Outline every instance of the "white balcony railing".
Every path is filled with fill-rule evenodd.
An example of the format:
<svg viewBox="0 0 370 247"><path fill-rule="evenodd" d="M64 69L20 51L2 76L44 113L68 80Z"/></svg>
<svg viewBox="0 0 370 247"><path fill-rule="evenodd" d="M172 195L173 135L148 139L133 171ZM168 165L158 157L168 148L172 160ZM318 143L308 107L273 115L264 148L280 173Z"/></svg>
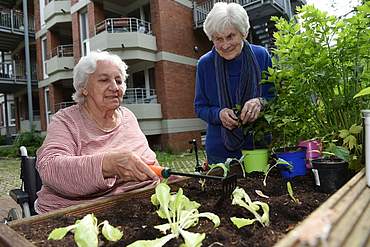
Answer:
<svg viewBox="0 0 370 247"><path fill-rule="evenodd" d="M54 105L55 112L59 111L59 110L73 105L76 104L74 101L64 101L66 102L61 102Z"/></svg>
<svg viewBox="0 0 370 247"><path fill-rule="evenodd" d="M10 30L13 32L24 32L23 16L23 12L17 10L9 9L4 9L0 11L0 28ZM34 28L34 18L31 16L29 16L28 21L29 31L33 33L35 29Z"/></svg>
<svg viewBox="0 0 370 247"><path fill-rule="evenodd" d="M8 62L0 63L0 77L1 79L14 80L25 80L27 79L26 74L25 61L11 61L13 62ZM36 66L35 64L31 64L31 79L34 80L36 79Z"/></svg>
<svg viewBox="0 0 370 247"><path fill-rule="evenodd" d="M125 18L111 18L107 19L95 25L95 34L97 34L101 32L106 31L109 33L136 32L139 32L151 35L153 34L151 26L151 23L140 19L134 18L129 18L123 17Z"/></svg>
<svg viewBox="0 0 370 247"><path fill-rule="evenodd" d="M151 104L158 103L156 94L155 89L137 88L127 88L124 97L124 104Z"/></svg>
<svg viewBox="0 0 370 247"><path fill-rule="evenodd" d="M60 57L72 57L73 55L73 45L62 45L55 47L51 52L51 57L57 56Z"/></svg>

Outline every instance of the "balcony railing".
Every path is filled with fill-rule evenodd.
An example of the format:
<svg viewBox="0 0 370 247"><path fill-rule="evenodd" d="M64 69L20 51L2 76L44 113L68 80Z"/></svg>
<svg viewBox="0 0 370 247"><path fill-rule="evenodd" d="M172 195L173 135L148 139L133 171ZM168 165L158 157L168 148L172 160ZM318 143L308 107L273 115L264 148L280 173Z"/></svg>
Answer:
<svg viewBox="0 0 370 247"><path fill-rule="evenodd" d="M72 57L73 55L73 45L62 45L55 47L51 52L51 57L57 56L60 57Z"/></svg>
<svg viewBox="0 0 370 247"><path fill-rule="evenodd" d="M151 23L140 19L134 18L128 18L124 17L126 18L112 18L106 19L95 26L95 34L97 34L101 32L106 31L109 33L136 32L144 33L146 34L153 35L152 29L151 27Z"/></svg>
<svg viewBox="0 0 370 247"><path fill-rule="evenodd" d="M23 12L22 12L18 10L8 9L4 9L0 11L0 28L4 29L9 30L12 32L24 32L23 16ZM35 30L34 25L34 19L31 15L28 18L28 23L29 31L33 33L34 33Z"/></svg>
<svg viewBox="0 0 370 247"><path fill-rule="evenodd" d="M194 1L193 2L193 10L194 20L196 27L200 27L205 20L207 15L213 7L216 2L232 2L239 3L244 8L248 10L248 9L252 8L253 5L257 6L258 5L262 5L268 3L276 4L281 8L279 9L287 10L286 4L285 1L287 0L211 0L198 4Z"/></svg>
<svg viewBox="0 0 370 247"><path fill-rule="evenodd" d="M127 88L124 98L124 104L151 104L158 103L156 94L155 89L137 88Z"/></svg>
<svg viewBox="0 0 370 247"><path fill-rule="evenodd" d="M14 80L26 80L26 74L25 61L14 61L12 62L8 62L0 63L0 77L1 79ZM31 78L32 80L36 80L36 64L31 64Z"/></svg>
<svg viewBox="0 0 370 247"><path fill-rule="evenodd" d="M61 102L54 105L55 112L59 111L59 110L73 105L76 104L74 101L67 101L65 102Z"/></svg>

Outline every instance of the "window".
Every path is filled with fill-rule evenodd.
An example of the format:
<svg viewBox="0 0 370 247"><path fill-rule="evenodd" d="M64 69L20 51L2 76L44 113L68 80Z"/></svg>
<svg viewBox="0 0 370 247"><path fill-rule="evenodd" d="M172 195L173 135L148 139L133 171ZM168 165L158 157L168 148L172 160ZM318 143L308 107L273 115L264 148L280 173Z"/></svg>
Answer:
<svg viewBox="0 0 370 247"><path fill-rule="evenodd" d="M39 0L40 16L40 22L42 28L45 24L44 14L45 4L45 0Z"/></svg>
<svg viewBox="0 0 370 247"><path fill-rule="evenodd" d="M88 23L88 16L86 11L80 13L80 35L82 52L82 56L86 56L89 52L90 50L89 46Z"/></svg>
<svg viewBox="0 0 370 247"><path fill-rule="evenodd" d="M49 92L49 88L47 86L44 91L45 108L46 120L47 126L50 123L52 115L50 104Z"/></svg>
<svg viewBox="0 0 370 247"><path fill-rule="evenodd" d="M9 115L9 126L15 126L16 122L16 115L15 106L14 102L9 102L9 107L10 105L9 109L10 109L8 113Z"/></svg>
<svg viewBox="0 0 370 247"><path fill-rule="evenodd" d="M42 55L43 75L43 79L44 79L48 78L47 69L47 63L46 65L47 57L47 42L46 37L45 37L41 39L41 43Z"/></svg>

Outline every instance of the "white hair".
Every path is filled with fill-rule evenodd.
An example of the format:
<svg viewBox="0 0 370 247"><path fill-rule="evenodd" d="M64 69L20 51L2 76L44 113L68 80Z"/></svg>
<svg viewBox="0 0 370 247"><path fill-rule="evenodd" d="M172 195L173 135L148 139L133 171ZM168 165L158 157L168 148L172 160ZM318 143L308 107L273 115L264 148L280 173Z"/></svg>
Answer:
<svg viewBox="0 0 370 247"><path fill-rule="evenodd" d="M76 92L72 95L72 99L77 103L81 104L84 102L85 98L82 93L83 89L85 88L88 81L88 76L96 71L97 61L107 61L111 62L118 67L122 75L123 85L122 83L123 89L124 94L126 89L126 84L125 82L128 76L126 71L128 67L124 61L118 56L105 51L92 51L86 56L81 57L77 64L74 68L73 75L73 85Z"/></svg>
<svg viewBox="0 0 370 247"><path fill-rule="evenodd" d="M217 2L208 14L203 25L203 29L210 41L215 33L220 33L224 32L228 28L233 27L240 31L244 38L246 38L250 27L249 18L247 13L245 9L239 4L235 3Z"/></svg>

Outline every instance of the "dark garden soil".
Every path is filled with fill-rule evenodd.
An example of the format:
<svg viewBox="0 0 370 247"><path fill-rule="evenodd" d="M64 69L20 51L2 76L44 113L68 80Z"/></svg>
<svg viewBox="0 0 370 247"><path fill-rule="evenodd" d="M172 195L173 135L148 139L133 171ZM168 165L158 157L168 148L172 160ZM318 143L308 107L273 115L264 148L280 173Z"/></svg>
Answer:
<svg viewBox="0 0 370 247"><path fill-rule="evenodd" d="M286 184L276 169L268 176L266 188L262 185L263 174L249 174L247 178L238 178L238 186L244 188L253 201L258 200L268 203L270 207L270 223L269 227L263 227L258 223L238 229L230 222L230 217L254 218L247 210L238 206L232 206L229 198L221 198L221 182L215 181L206 182L206 191L201 191L197 178L188 180L181 186L184 190L184 194L189 198L198 202L202 205L199 209L200 212L212 212L218 215L221 220L220 226L214 230L212 221L201 218L197 226L189 230L193 232L206 233L206 237L202 246L272 246L328 198L329 194L320 193L315 190L312 175L293 178L292 183L294 193L301 203L299 204L293 202L287 193ZM99 223L106 219L114 226L118 226L123 232L123 239L115 243L105 241L101 238L101 246L125 246L137 240L154 239L164 235L152 226L166 223L157 216L154 206L150 203L150 198L144 199L132 198L131 200L104 212L95 213ZM30 225L24 225L12 226L15 230L38 246L73 246L73 234L68 234L66 238L60 241L48 241L47 238L52 229L73 224L77 218L65 216L51 219ZM180 238L169 241L166 246L179 246L184 241ZM260 190L270 198L262 198L256 194L254 190ZM172 190L177 191L178 186L171 185Z"/></svg>

